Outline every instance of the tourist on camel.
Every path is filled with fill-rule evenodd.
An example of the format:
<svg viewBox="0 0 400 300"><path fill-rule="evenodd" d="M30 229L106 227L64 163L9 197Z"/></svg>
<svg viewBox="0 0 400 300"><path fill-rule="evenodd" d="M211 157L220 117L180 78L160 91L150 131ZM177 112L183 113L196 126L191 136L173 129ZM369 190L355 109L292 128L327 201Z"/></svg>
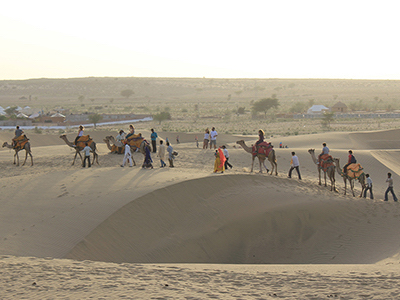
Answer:
<svg viewBox="0 0 400 300"><path fill-rule="evenodd" d="M348 152L349 154L348 158L348 162L343 168L343 173L346 174L347 174L347 168L350 164L355 163L357 163L357 161L353 154L352 150L350 150Z"/></svg>
<svg viewBox="0 0 400 300"><path fill-rule="evenodd" d="M127 139L132 136L134 135L135 129L133 125L131 123L129 126L129 132L126 136L125 138Z"/></svg>
<svg viewBox="0 0 400 300"><path fill-rule="evenodd" d="M80 124L77 137L75 139L74 144L76 147L79 138L83 136L84 131L84 127L81 125Z"/></svg>
<svg viewBox="0 0 400 300"><path fill-rule="evenodd" d="M257 141L255 145L256 145L257 148L259 144L263 142L264 142L264 135L265 135L264 131L260 129L258 132L259 136L259 140Z"/></svg>
<svg viewBox="0 0 400 300"><path fill-rule="evenodd" d="M16 127L14 139L13 137L12 142L13 147L15 147L17 144L17 139L24 133L23 130L22 131L18 125Z"/></svg>
<svg viewBox="0 0 400 300"><path fill-rule="evenodd" d="M329 155L330 150L329 149L327 146L327 145L325 142L321 144L323 145L322 151L319 155L318 158L318 162L320 165L321 160L321 156L325 155Z"/></svg>

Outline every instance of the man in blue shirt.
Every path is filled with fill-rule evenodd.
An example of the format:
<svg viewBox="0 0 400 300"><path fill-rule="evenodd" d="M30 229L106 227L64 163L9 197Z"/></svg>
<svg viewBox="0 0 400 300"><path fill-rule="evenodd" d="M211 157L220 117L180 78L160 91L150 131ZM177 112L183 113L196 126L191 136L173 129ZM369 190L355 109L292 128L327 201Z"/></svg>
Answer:
<svg viewBox="0 0 400 300"><path fill-rule="evenodd" d="M156 140L158 136L156 132L155 133L153 127L151 130L151 135L152 151L154 153L156 153Z"/></svg>

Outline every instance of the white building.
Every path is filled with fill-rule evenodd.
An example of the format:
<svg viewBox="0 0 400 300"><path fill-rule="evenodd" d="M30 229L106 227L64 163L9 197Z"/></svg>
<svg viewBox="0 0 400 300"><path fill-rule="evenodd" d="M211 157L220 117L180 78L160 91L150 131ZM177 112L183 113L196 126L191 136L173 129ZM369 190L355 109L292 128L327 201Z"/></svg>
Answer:
<svg viewBox="0 0 400 300"><path fill-rule="evenodd" d="M327 111L331 110L323 105L313 105L312 107L307 110L307 114L323 114L325 112L329 112Z"/></svg>

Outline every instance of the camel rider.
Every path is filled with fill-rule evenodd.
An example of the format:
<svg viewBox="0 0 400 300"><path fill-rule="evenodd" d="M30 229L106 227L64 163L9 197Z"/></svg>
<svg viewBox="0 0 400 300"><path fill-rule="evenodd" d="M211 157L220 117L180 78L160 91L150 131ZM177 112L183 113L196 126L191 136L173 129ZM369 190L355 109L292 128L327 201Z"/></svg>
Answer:
<svg viewBox="0 0 400 300"><path fill-rule="evenodd" d="M349 154L348 159L348 163L344 166L343 171L344 174L347 174L347 168L350 164L355 163L357 163L357 161L353 154L352 150L349 150L348 152Z"/></svg>
<svg viewBox="0 0 400 300"><path fill-rule="evenodd" d="M80 124L77 137L75 138L74 145L76 146L78 142L78 139L83 136L84 131L84 127L81 125Z"/></svg>
<svg viewBox="0 0 400 300"><path fill-rule="evenodd" d="M131 125L130 123L129 128L129 132L126 136L125 138L127 139L132 136L133 136L135 132L135 129L132 123Z"/></svg>
<svg viewBox="0 0 400 300"><path fill-rule="evenodd" d="M264 135L265 135L264 131L260 129L258 132L259 136L259 140L256 142L256 146L258 149L258 145L263 142L264 142Z"/></svg>
<svg viewBox="0 0 400 300"><path fill-rule="evenodd" d="M322 151L319 155L318 158L318 162L320 165L321 157L321 156L327 154L329 155L329 150L330 152L329 148L328 148L326 143L325 142L321 144L323 145Z"/></svg>
<svg viewBox="0 0 400 300"><path fill-rule="evenodd" d="M24 133L23 130L22 131L18 125L16 127L14 139L13 137L12 142L13 147L15 147L17 143L16 139L22 135Z"/></svg>

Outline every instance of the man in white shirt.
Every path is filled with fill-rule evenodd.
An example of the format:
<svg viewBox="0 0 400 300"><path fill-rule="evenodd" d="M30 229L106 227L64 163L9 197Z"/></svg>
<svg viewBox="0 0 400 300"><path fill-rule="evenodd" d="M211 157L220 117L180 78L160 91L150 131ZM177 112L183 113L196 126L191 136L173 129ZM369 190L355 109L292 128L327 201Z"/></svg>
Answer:
<svg viewBox="0 0 400 300"><path fill-rule="evenodd" d="M387 177L386 182L388 183L388 187L385 193L385 197L384 201L388 201L388 194L390 191L392 195L395 202L399 201L398 200L394 192L393 187L393 183L392 174L390 172L386 175L388 175L388 179Z"/></svg>
<svg viewBox="0 0 400 300"><path fill-rule="evenodd" d="M366 198L367 192L369 189L370 193L370 199L375 199L373 198L372 185L372 179L371 179L369 174L367 174L365 175L367 179L366 180L366 184L363 197Z"/></svg>
<svg viewBox="0 0 400 300"><path fill-rule="evenodd" d="M214 149L216 149L216 139L218 135L217 130L216 132L215 127L212 127L212 131L210 133L210 150L212 147L212 145L214 145Z"/></svg>
<svg viewBox="0 0 400 300"><path fill-rule="evenodd" d="M133 165L131 154L131 149L129 145L130 144L125 143L125 153L121 167L125 167L124 166L127 160L129 161L130 165L131 168Z"/></svg>
<svg viewBox="0 0 400 300"><path fill-rule="evenodd" d="M228 162L229 158L229 154L228 150L227 150L225 145L222 146L223 152L223 153L226 159L225 162L225 171L228 167L229 166L232 170L232 165Z"/></svg>
<svg viewBox="0 0 400 300"><path fill-rule="evenodd" d="M91 167L90 154L90 153L92 150L88 145L87 141L85 144L85 146L82 151L82 153L83 151L85 155L82 165L82 167L85 167L86 165L86 160L88 161L88 165L89 169Z"/></svg>
<svg viewBox="0 0 400 300"><path fill-rule="evenodd" d="M297 171L299 180L301 180L301 177L299 169L299 160L297 156L296 157L295 152L291 152L292 156L291 163L291 167L289 171L288 178L291 178L291 176L293 169L297 169L295 170Z"/></svg>

